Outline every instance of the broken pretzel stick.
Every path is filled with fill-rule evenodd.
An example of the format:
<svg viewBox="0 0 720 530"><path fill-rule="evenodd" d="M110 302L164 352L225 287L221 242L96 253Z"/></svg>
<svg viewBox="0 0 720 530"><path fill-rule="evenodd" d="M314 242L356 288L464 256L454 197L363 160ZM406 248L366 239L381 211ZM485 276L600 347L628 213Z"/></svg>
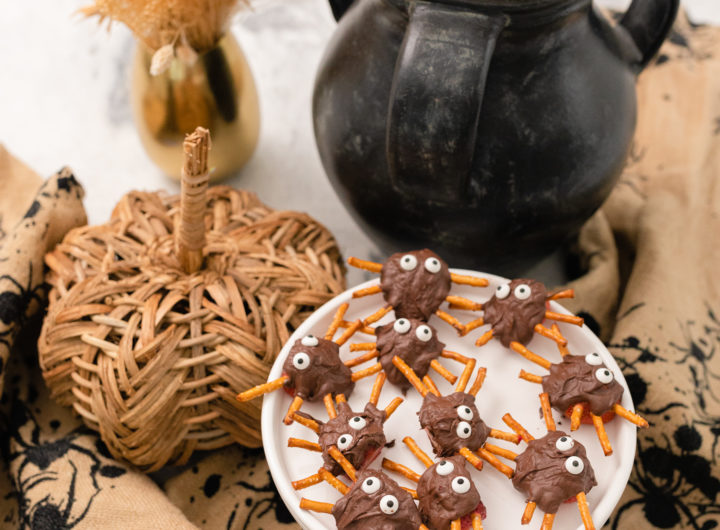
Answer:
<svg viewBox="0 0 720 530"><path fill-rule="evenodd" d="M574 431L578 429L580 425L584 410L584 405L581 403L577 403L579 404L574 405L572 410L571 417L571 431Z"/></svg>
<svg viewBox="0 0 720 530"><path fill-rule="evenodd" d="M303 489L322 482L322 478L317 474L315 474L310 476L291 483L293 488L297 490Z"/></svg>
<svg viewBox="0 0 720 530"><path fill-rule="evenodd" d="M241 402L249 401L264 394L270 393L283 387L289 380L289 376L285 375L275 380L264 384L259 385L237 395L236 399Z"/></svg>
<svg viewBox="0 0 720 530"><path fill-rule="evenodd" d="M356 481L356 471L354 467L340 451L334 444L328 449L328 453L342 468L350 479L354 482Z"/></svg>
<svg viewBox="0 0 720 530"><path fill-rule="evenodd" d="M586 530L596 530L592 519L587 501L586 494L581 491L576 496L579 511L580 511L581 518Z"/></svg>
<svg viewBox="0 0 720 530"><path fill-rule="evenodd" d="M401 358L396 355L393 357L392 361L394 365L408 380L417 391L424 397L429 391L417 375Z"/></svg>
<svg viewBox="0 0 720 530"><path fill-rule="evenodd" d="M344 495L348 492L350 488L327 470L325 468L321 468L318 472L319 477L332 486Z"/></svg>
<svg viewBox="0 0 720 530"><path fill-rule="evenodd" d="M535 438L518 422L507 412L502 418L505 423L523 439L527 443Z"/></svg>
<svg viewBox="0 0 720 530"><path fill-rule="evenodd" d="M391 471L398 473L415 482L419 482L421 476L409 468L403 465L393 461L386 458L383 458L381 465L382 468Z"/></svg>
<svg viewBox="0 0 720 530"><path fill-rule="evenodd" d="M549 370L552 363L548 360L538 355L531 351L519 342L514 341L510 343L510 348L532 362L533 362Z"/></svg>
<svg viewBox="0 0 720 530"><path fill-rule="evenodd" d="M463 447L459 449L458 453L464 457L472 466L479 470L482 470L483 466L482 460L476 455L466 447Z"/></svg>
<svg viewBox="0 0 720 530"><path fill-rule="evenodd" d="M483 447L486 450L491 453L513 461L517 458L518 454L514 452L504 448L489 443L485 443Z"/></svg>
<svg viewBox="0 0 720 530"><path fill-rule="evenodd" d="M617 402L613 407L613 411L619 416L620 416L641 428L645 428L649 427L649 423L645 419L640 416L629 411L623 407Z"/></svg>
<svg viewBox="0 0 720 530"><path fill-rule="evenodd" d="M396 397L386 406L384 410L386 415L386 420L393 414L400 404L404 401L403 398L397 397Z"/></svg>
<svg viewBox="0 0 720 530"><path fill-rule="evenodd" d="M605 456L608 456L612 454L613 450L611 445L603 423L602 417L594 414L590 413L591 418L596 430L597 435L602 447Z"/></svg>
<svg viewBox="0 0 720 530"><path fill-rule="evenodd" d="M332 514L333 504L311 500L305 498L301 498L299 505L301 509L323 513Z"/></svg>
<svg viewBox="0 0 720 530"><path fill-rule="evenodd" d="M529 501L527 503L521 519L521 524L524 525L529 524L533 516L534 512L536 508L536 502Z"/></svg>
<svg viewBox="0 0 720 530"><path fill-rule="evenodd" d="M433 465L433 461L417 444L413 438L406 436L402 440L414 456L423 463L426 467L430 467Z"/></svg>
<svg viewBox="0 0 720 530"><path fill-rule="evenodd" d="M382 270L382 264L360 259L353 257L348 257L348 264L354 267L365 270L375 273L380 273Z"/></svg>
<svg viewBox="0 0 720 530"><path fill-rule="evenodd" d="M318 452L322 452L322 448L319 444L302 439L290 437L288 439L287 446L290 447L300 448L312 451Z"/></svg>
<svg viewBox="0 0 720 530"><path fill-rule="evenodd" d="M496 456L485 448L481 447L477 451L481 458L482 458L499 471L504 474L509 478L513 477L514 473L513 469L508 466L500 461Z"/></svg>
<svg viewBox="0 0 720 530"><path fill-rule="evenodd" d="M554 420L552 416L551 407L549 399L549 396L547 392L544 392L539 395L543 415L546 425L548 431L555 431L556 429Z"/></svg>
<svg viewBox="0 0 720 530"><path fill-rule="evenodd" d="M457 273L450 273L451 281L456 284L461 285L467 285L475 287L485 287L489 285L489 281L485 278L473 277L474 276L455 274Z"/></svg>

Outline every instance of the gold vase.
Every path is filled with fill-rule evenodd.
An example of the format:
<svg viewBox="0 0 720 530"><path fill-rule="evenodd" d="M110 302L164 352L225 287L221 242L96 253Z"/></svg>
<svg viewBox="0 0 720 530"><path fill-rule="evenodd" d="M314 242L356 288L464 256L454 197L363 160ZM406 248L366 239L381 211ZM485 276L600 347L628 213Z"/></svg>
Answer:
<svg viewBox="0 0 720 530"><path fill-rule="evenodd" d="M198 56L194 64L188 65L176 57L166 71L156 77L149 74L152 54L144 45L138 44L133 67L131 97L134 117L141 141L149 157L169 176L179 179L183 160L182 144L186 134L190 133L199 125L212 131L212 148L208 162L212 169L211 180L217 180L240 169L250 158L256 146L259 132L259 111L257 91L249 66L235 38L231 35L225 35L215 48Z"/></svg>

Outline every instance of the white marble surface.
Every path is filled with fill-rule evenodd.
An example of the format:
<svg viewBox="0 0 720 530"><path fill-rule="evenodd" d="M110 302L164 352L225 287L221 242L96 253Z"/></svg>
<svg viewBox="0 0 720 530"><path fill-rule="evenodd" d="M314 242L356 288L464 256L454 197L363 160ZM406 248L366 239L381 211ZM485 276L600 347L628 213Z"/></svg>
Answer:
<svg viewBox="0 0 720 530"><path fill-rule="evenodd" d="M135 133L129 107L128 69L134 46L133 38L122 25L114 25L111 33L75 13L87 0L57 0L39 5L29 2L4 2L0 26L0 142L45 177L66 164L72 167L86 190L86 206L91 224L105 221L118 198L131 189L177 189L177 184L163 175L146 156ZM309 212L334 232L345 255L372 256L375 248L341 206L325 177L315 147L312 130L310 102L315 71L327 39L333 31L334 23L326 0L254 0L254 10L239 16L232 29L246 52L261 96L262 132L256 153L244 170L226 183L258 192L263 201L277 209L294 209ZM688 14L696 21L720 23L720 2L716 0L687 0ZM606 0L600 3L622 8L629 0ZM356 284L362 276L353 272L348 281Z"/></svg>

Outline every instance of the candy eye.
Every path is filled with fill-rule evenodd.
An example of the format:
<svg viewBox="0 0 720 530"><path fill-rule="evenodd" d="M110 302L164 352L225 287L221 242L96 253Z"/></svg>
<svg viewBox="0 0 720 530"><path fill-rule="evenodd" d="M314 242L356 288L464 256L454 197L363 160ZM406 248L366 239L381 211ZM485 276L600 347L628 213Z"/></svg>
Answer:
<svg viewBox="0 0 720 530"><path fill-rule="evenodd" d="M602 365L602 360L599 354L594 352L587 355L586 355L585 359L587 363L591 365L596 366Z"/></svg>
<svg viewBox="0 0 720 530"><path fill-rule="evenodd" d="M367 423L365 419L360 416L356 416L352 418L351 418L349 422L349 426L355 430L359 430L364 429Z"/></svg>
<svg viewBox="0 0 720 530"><path fill-rule="evenodd" d="M595 376L597 380L604 384L608 384L613 381L613 374L609 369L605 368L600 368L595 372Z"/></svg>
<svg viewBox="0 0 720 530"><path fill-rule="evenodd" d="M391 515L397 512L399 505L398 501L396 497L392 495L386 495L381 498L380 503L380 508L382 512L386 514Z"/></svg>
<svg viewBox="0 0 720 530"><path fill-rule="evenodd" d="M457 426L456 431L457 436L462 439L466 439L470 437L472 430L470 424L465 421L460 421Z"/></svg>
<svg viewBox="0 0 720 530"><path fill-rule="evenodd" d="M362 482L361 488L365 493L370 494L376 493L382 486L381 482L378 478L372 477L368 477Z"/></svg>
<svg viewBox="0 0 720 530"><path fill-rule="evenodd" d="M319 342L317 338L315 336L311 335L306 335L308 336L303 337L301 341L301 342L303 346L312 347L317 346Z"/></svg>
<svg viewBox="0 0 720 530"><path fill-rule="evenodd" d="M467 406L459 406L456 410L459 417L464 420L470 421L473 419L474 415L471 409Z"/></svg>
<svg viewBox="0 0 720 530"><path fill-rule="evenodd" d="M437 464L436 468L436 472L440 475L444 476L448 475L454 471L454 465L451 461L443 460Z"/></svg>
<svg viewBox="0 0 720 530"><path fill-rule="evenodd" d="M414 270L417 266L417 259L414 255L408 254L402 257L400 261L401 268L406 271L410 271Z"/></svg>
<svg viewBox="0 0 720 530"><path fill-rule="evenodd" d="M425 325L420 325L416 330L416 335L418 339L424 342L431 340L432 336L432 331L429 326Z"/></svg>
<svg viewBox="0 0 720 530"><path fill-rule="evenodd" d="M403 334L407 333L411 329L411 324L409 320L404 318L399 318L401 319L396 320L393 326L394 330L398 333Z"/></svg>
<svg viewBox="0 0 720 530"><path fill-rule="evenodd" d="M571 437L567 436L563 436L556 441L556 448L560 451L567 451L571 449L574 445L574 441Z"/></svg>
<svg viewBox="0 0 720 530"><path fill-rule="evenodd" d="M303 370L307 369L310 365L310 358L308 354L304 352L299 352L294 355L292 363L295 368L299 370Z"/></svg>
<svg viewBox="0 0 720 530"><path fill-rule="evenodd" d="M524 300L529 298L531 294L531 290L529 286L525 284L520 284L515 288L514 293L515 297L521 300Z"/></svg>
<svg viewBox="0 0 720 530"><path fill-rule="evenodd" d="M424 263L425 269L429 272L434 274L438 273L441 269L441 265L440 261L436 258L431 257L426 259Z"/></svg>
<svg viewBox="0 0 720 530"><path fill-rule="evenodd" d="M465 477L455 477L452 481L451 486L454 492L461 494L467 493L470 489L471 484L469 479Z"/></svg>
<svg viewBox="0 0 720 530"><path fill-rule="evenodd" d="M504 285L500 285L496 288L495 297L499 299L505 299L510 293L510 288L509 284L502 284Z"/></svg>
<svg viewBox="0 0 720 530"><path fill-rule="evenodd" d="M352 436L348 434L343 434L338 438L337 445L338 449L343 450L345 450L349 448L353 440Z"/></svg>
<svg viewBox="0 0 720 530"><path fill-rule="evenodd" d="M574 475L577 475L583 472L584 468L584 463L578 456L573 456L568 458L565 462L565 467L568 472Z"/></svg>

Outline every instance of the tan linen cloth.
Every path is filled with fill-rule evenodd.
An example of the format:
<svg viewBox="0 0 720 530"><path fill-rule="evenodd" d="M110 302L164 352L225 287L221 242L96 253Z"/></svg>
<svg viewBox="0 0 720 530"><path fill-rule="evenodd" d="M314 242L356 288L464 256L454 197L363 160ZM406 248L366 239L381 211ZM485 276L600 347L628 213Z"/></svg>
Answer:
<svg viewBox="0 0 720 530"><path fill-rule="evenodd" d="M640 76L640 106L638 132L629 165L608 202L585 227L578 240L575 258L580 276L573 284L578 294L572 304L610 345L631 387L638 411L651 421L651 428L639 433L638 455L629 486L608 525L613 528L715 528L720 520L720 471L718 467L720 427L720 282L716 272L720 263L720 30L679 25L654 66ZM198 457L188 466L149 477L111 459L98 435L85 429L71 412L53 404L41 380L32 346L38 328L23 315L10 316L15 305L4 313L0 333L27 323L4 371L5 388L0 406L0 439L5 440L0 468L0 519L5 527L51 528L190 528L267 529L296 527L272 485L262 453L231 447ZM27 169L0 149L0 235L0 255L5 257L15 234L29 229L21 223L33 200L27 188ZM0 288L17 294L37 287L39 267L28 277L29 257L14 263L0 257L0 276L9 275ZM20 250L30 257L42 253L51 241L25 233ZM71 208L77 221L83 213L77 203ZM26 296L21 299L35 308L38 299ZM0 336L9 345L14 332Z"/></svg>

